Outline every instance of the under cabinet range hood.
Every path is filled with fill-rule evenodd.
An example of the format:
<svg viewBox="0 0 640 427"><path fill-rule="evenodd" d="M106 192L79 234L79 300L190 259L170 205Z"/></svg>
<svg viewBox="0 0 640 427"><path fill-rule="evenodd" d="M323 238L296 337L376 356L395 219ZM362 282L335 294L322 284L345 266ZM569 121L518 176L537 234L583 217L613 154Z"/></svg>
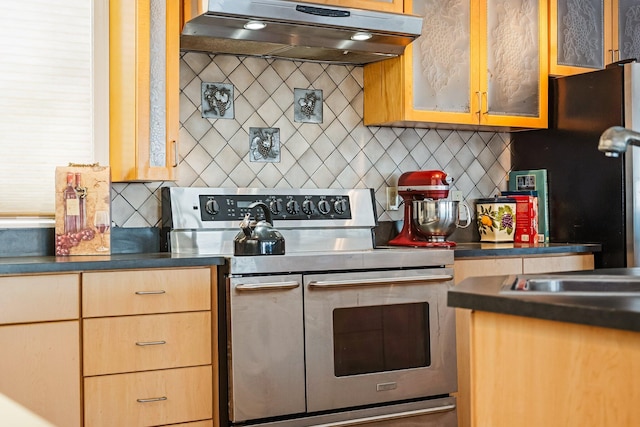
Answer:
<svg viewBox="0 0 640 427"><path fill-rule="evenodd" d="M341 7L284 0L209 0L207 11L187 21L183 28L181 42L181 50L263 57L328 63L362 65L401 55L408 44L420 35L423 19L419 16ZM249 29L253 26L263 28L255 30Z"/></svg>

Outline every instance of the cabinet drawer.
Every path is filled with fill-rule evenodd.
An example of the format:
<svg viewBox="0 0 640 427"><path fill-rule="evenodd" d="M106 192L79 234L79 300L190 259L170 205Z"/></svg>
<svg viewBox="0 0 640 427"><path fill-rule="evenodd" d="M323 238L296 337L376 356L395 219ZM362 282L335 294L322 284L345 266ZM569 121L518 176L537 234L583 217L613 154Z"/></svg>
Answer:
<svg viewBox="0 0 640 427"><path fill-rule="evenodd" d="M85 376L139 371L210 364L211 360L211 312L190 312L181 313L86 319L83 323L84 372Z"/></svg>
<svg viewBox="0 0 640 427"><path fill-rule="evenodd" d="M95 427L130 426L151 426L181 423L212 418L212 366L181 368L165 370L84 378L85 392L85 426Z"/></svg>
<svg viewBox="0 0 640 427"><path fill-rule="evenodd" d="M198 269L161 269L96 272L84 273L82 277L82 299L83 317L94 317L204 310L209 310L211 306L211 270L207 268Z"/></svg>
<svg viewBox="0 0 640 427"><path fill-rule="evenodd" d="M73 319L79 318L79 274L62 274L60 275L49 275L0 277L0 320L0 324Z"/></svg>

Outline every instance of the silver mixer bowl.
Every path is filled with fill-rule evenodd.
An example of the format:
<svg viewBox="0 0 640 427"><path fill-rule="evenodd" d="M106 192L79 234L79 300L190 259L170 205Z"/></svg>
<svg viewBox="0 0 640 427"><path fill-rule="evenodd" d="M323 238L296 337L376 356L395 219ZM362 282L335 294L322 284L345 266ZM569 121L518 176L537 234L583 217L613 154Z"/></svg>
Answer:
<svg viewBox="0 0 640 427"><path fill-rule="evenodd" d="M454 232L457 227L460 227L458 201L441 199L437 200L413 200L413 222L416 229L431 241L442 241Z"/></svg>

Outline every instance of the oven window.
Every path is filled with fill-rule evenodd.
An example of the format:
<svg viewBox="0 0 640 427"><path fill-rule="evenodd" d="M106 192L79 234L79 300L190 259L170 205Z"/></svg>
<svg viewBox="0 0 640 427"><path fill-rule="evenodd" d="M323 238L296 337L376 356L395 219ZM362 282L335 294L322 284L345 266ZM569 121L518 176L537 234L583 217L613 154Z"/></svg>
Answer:
<svg viewBox="0 0 640 427"><path fill-rule="evenodd" d="M336 377L430 366L429 311L428 303L403 304L342 308L333 310L334 371Z"/></svg>

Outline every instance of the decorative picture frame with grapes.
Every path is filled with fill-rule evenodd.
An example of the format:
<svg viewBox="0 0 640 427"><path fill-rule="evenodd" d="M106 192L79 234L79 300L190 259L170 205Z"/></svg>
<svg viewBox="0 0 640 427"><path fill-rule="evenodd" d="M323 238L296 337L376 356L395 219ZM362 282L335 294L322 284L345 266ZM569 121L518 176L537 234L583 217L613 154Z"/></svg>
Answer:
<svg viewBox="0 0 640 427"><path fill-rule="evenodd" d="M232 84L220 83L202 82L201 87L201 112L203 118L222 119L234 119L234 87Z"/></svg>
<svg viewBox="0 0 640 427"><path fill-rule="evenodd" d="M323 94L321 90L294 88L294 121L301 123L323 123Z"/></svg>

